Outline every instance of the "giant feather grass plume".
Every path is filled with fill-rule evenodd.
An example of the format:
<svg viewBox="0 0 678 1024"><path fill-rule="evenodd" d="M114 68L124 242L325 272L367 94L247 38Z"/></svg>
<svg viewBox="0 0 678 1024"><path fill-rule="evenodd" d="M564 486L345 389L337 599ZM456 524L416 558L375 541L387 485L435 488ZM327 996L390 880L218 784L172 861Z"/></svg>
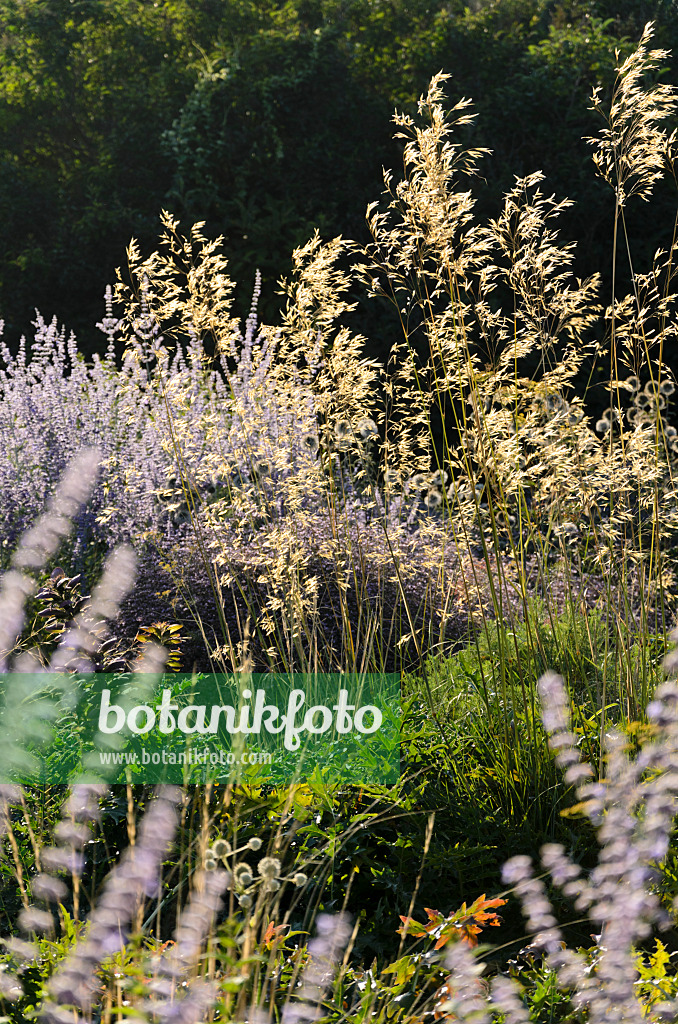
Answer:
<svg viewBox="0 0 678 1024"><path fill-rule="evenodd" d="M600 85L593 90L592 98L593 108L604 116L606 124L597 137L587 139L595 148L593 159L600 176L614 188L619 207L624 207L631 196L636 195L647 201L651 195L654 184L662 175L668 138L666 132L661 126L675 111L678 100L675 86L661 84L649 87L644 84L644 78L670 56L669 50L647 50L654 31L653 22L647 22L638 47L618 68L609 113L604 113Z"/></svg>

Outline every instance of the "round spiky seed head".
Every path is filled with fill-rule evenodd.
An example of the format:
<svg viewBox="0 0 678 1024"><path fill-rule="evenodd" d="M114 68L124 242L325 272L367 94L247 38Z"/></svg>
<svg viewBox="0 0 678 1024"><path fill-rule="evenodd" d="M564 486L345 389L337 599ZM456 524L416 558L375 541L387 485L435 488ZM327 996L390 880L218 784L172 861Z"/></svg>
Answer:
<svg viewBox="0 0 678 1024"><path fill-rule="evenodd" d="M635 393L640 390L640 382L637 376L630 376L625 383L627 389Z"/></svg>
<svg viewBox="0 0 678 1024"><path fill-rule="evenodd" d="M372 439L378 437L378 429L376 424L371 418L363 418L358 424L358 430L361 436L365 440Z"/></svg>
<svg viewBox="0 0 678 1024"><path fill-rule="evenodd" d="M253 837L248 840L247 847L251 850L256 852L261 849L262 845L262 840L258 837Z"/></svg>
<svg viewBox="0 0 678 1024"><path fill-rule="evenodd" d="M302 445L308 452L315 453L318 449L319 445L317 437L313 434L306 434L302 439Z"/></svg>
<svg viewBox="0 0 678 1024"><path fill-rule="evenodd" d="M278 879L272 878L267 878L265 884L265 892L274 892L278 891L281 887L281 883Z"/></svg>
<svg viewBox="0 0 678 1024"><path fill-rule="evenodd" d="M252 896L246 893L242 893L238 898L239 904L245 909L249 909L252 905Z"/></svg>
<svg viewBox="0 0 678 1024"><path fill-rule="evenodd" d="M270 857L264 857L260 862L258 866L258 872L263 878L270 879L275 879L280 873L281 867L281 863L278 858Z"/></svg>
<svg viewBox="0 0 678 1024"><path fill-rule="evenodd" d="M443 500L442 494L436 489L430 489L424 499L426 506L431 510L438 508Z"/></svg>
<svg viewBox="0 0 678 1024"><path fill-rule="evenodd" d="M222 859L230 856L232 852L232 848L229 842L223 838L219 838L214 843L212 849L215 858Z"/></svg>
<svg viewBox="0 0 678 1024"><path fill-rule="evenodd" d="M611 425L610 420L606 417L601 417L597 422L595 428L597 432L602 434L609 432Z"/></svg>
<svg viewBox="0 0 678 1024"><path fill-rule="evenodd" d="M243 862L235 866L233 873L235 884L241 888L246 888L252 884L253 878L252 872L250 866L246 863Z"/></svg>
<svg viewBox="0 0 678 1024"><path fill-rule="evenodd" d="M673 394L675 390L674 382L668 379L664 379L659 386L659 390L660 394L667 397Z"/></svg>
<svg viewBox="0 0 678 1024"><path fill-rule="evenodd" d="M303 887L307 883L308 879L307 875L302 872L297 872L293 877L293 882L296 887Z"/></svg>
<svg viewBox="0 0 678 1024"><path fill-rule="evenodd" d="M204 867L206 871L212 871L216 870L217 865L217 861L212 857L206 855L204 863Z"/></svg>
<svg viewBox="0 0 678 1024"><path fill-rule="evenodd" d="M337 422L335 429L335 436L340 440L346 440L352 436L352 433L350 421L343 419Z"/></svg>

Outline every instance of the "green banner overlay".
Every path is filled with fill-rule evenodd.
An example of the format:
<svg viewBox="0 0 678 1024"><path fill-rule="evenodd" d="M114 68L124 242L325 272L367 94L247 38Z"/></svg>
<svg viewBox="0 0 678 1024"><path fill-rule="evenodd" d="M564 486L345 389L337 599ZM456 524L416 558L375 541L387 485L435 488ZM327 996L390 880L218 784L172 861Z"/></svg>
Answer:
<svg viewBox="0 0 678 1024"><path fill-rule="evenodd" d="M148 783L167 782L247 781L287 785L321 775L339 782L395 784L400 773L400 676L384 674L344 675L263 674L193 675L174 673L159 675L61 674L45 672L0 674L0 782L51 784L90 780Z"/></svg>

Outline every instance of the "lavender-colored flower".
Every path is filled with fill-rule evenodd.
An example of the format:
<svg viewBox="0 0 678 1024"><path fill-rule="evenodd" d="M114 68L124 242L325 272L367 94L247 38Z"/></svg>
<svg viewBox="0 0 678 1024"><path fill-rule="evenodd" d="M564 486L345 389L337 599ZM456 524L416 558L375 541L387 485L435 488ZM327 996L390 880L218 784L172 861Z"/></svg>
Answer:
<svg viewBox="0 0 678 1024"><path fill-rule="evenodd" d="M40 934L50 934L54 928L54 920L51 913L40 910L34 907L28 907L21 911L18 919L19 927L26 932L34 932Z"/></svg>
<svg viewBox="0 0 678 1024"><path fill-rule="evenodd" d="M36 876L31 882L31 889L34 897L45 901L54 903L63 902L67 894L67 888L61 879L43 873Z"/></svg>
<svg viewBox="0 0 678 1024"><path fill-rule="evenodd" d="M24 994L22 986L18 978L8 971L5 964L0 967L0 998L8 1001L13 1002L22 997Z"/></svg>
<svg viewBox="0 0 678 1024"><path fill-rule="evenodd" d="M517 856L506 862L502 870L502 877L505 883L514 883L516 894L521 902L523 913L527 919L529 931L536 933L532 944L551 953L560 948L562 938L542 881L533 877L531 860L527 857Z"/></svg>
<svg viewBox="0 0 678 1024"><path fill-rule="evenodd" d="M504 1015L505 1024L530 1024L530 1012L522 1001L520 990L515 980L499 974L492 979L491 990L493 1008Z"/></svg>
<svg viewBox="0 0 678 1024"><path fill-rule="evenodd" d="M344 913L335 915L321 914L316 918L316 936L308 943L308 960L302 972L300 989L295 995L295 1002L288 1001L283 1008L282 1017L282 1024L293 1024L315 1021L322 1015L321 1002L334 977L336 965L350 937L351 930L349 920Z"/></svg>
<svg viewBox="0 0 678 1024"><path fill-rule="evenodd" d="M453 991L439 1008L444 1013L448 1013L464 1024L489 1024L490 1019L487 1010L487 1003L484 998L480 984L480 977L484 968L476 959L471 949L463 942L458 941L452 944L445 963L452 973L449 984Z"/></svg>
<svg viewBox="0 0 678 1024"><path fill-rule="evenodd" d="M141 821L137 843L134 847L128 849L121 860L108 875L103 892L89 919L89 926L86 938L79 941L50 981L49 991L53 1001L59 1004L74 1005L87 1013L90 1009L96 986L94 975L97 966L105 957L121 950L126 940L128 928L143 897L157 895L161 868L177 826L177 805L181 800L181 791L171 786L160 787L156 797Z"/></svg>
<svg viewBox="0 0 678 1024"><path fill-rule="evenodd" d="M77 875L81 874L84 867L84 858L82 854L77 852L59 847L48 847L43 850L41 854L42 865L51 872L62 871Z"/></svg>

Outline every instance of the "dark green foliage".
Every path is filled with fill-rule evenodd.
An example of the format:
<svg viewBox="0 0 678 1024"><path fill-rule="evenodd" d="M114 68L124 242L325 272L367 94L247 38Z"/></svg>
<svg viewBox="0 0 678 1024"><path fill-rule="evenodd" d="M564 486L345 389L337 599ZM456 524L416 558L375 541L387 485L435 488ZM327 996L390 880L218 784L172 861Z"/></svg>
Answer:
<svg viewBox="0 0 678 1024"><path fill-rule="evenodd" d="M58 567L44 580L35 598L36 610L31 624L17 640L14 651L15 657L21 652L30 652L38 664L47 665L58 646L64 642L77 617L83 622L91 624L91 634L97 649L89 654L95 672L114 673L130 671L134 660L142 654L144 645L150 642L158 643L166 647L168 658L166 665L168 671L177 671L181 666L181 648L185 639L179 625L160 621L140 627L132 645L118 635L112 634L105 621L94 622L88 614L91 603L91 595L82 593L83 578L79 575L68 577L62 568Z"/></svg>

